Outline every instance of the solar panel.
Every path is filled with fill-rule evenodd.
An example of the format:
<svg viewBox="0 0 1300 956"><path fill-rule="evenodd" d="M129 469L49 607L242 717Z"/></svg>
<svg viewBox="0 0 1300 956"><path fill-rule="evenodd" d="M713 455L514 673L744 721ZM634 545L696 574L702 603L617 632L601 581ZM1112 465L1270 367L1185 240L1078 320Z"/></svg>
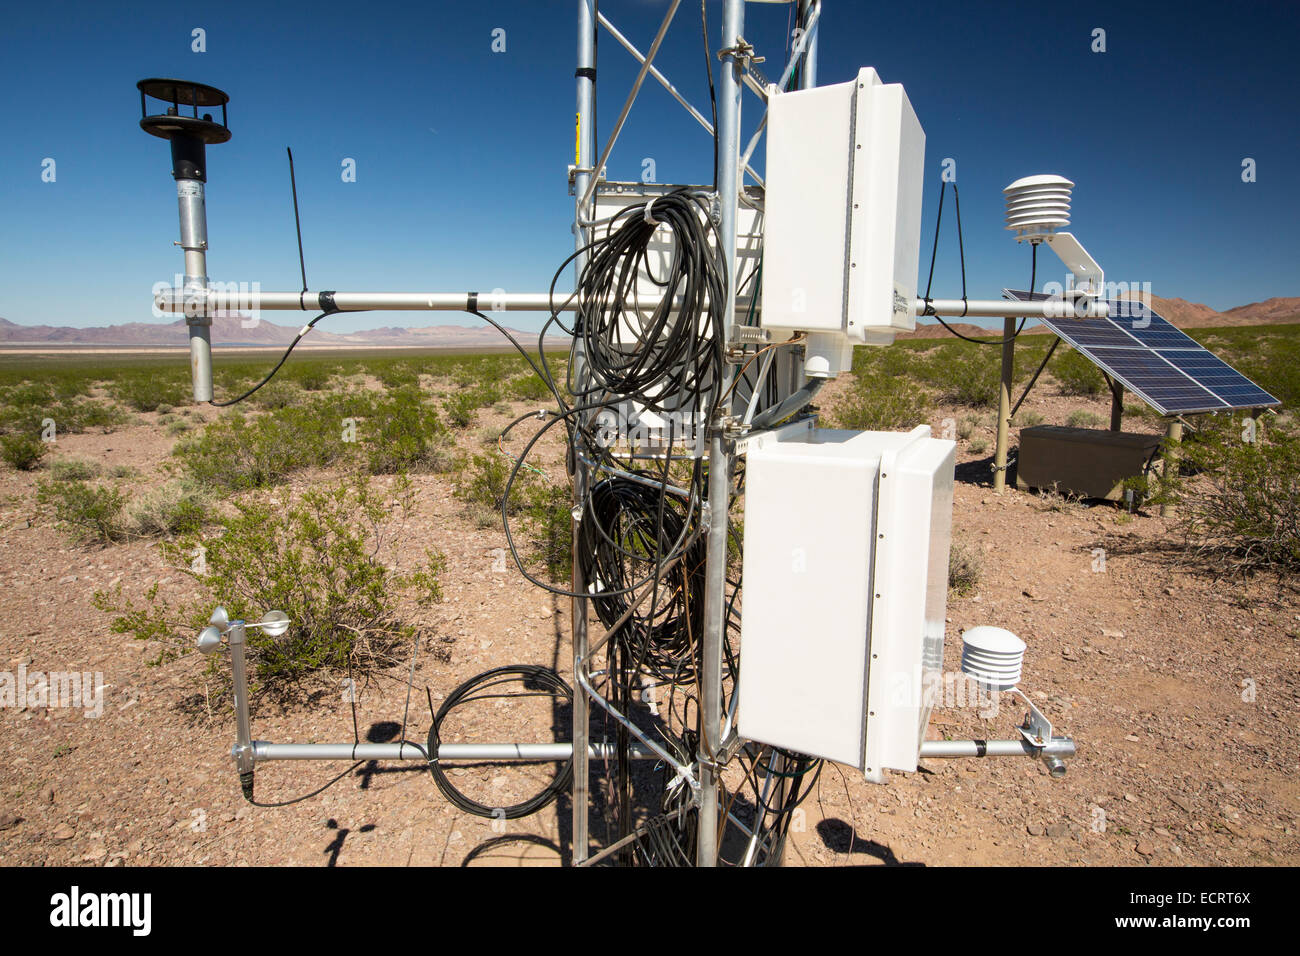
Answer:
<svg viewBox="0 0 1300 956"><path fill-rule="evenodd" d="M1109 318L1043 318L1044 325L1160 413L1166 415L1273 406L1282 403L1142 303L1131 300L1108 301ZM1044 294L1004 289L1004 296L1020 301L1043 301L1053 297Z"/></svg>

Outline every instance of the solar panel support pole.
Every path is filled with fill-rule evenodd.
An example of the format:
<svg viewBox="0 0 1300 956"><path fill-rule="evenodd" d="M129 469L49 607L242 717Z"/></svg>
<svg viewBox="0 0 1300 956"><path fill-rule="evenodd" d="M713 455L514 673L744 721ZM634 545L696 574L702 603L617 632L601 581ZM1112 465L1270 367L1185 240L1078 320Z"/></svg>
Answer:
<svg viewBox="0 0 1300 956"><path fill-rule="evenodd" d="M1172 418L1168 424L1166 434L1167 446L1165 452L1163 466L1165 478L1172 474L1176 476L1178 465L1178 454L1177 445L1182 442L1183 432L1183 423L1177 418ZM1160 509L1160 516L1169 516L1173 514L1174 506L1169 504L1161 504Z"/></svg>
<svg viewBox="0 0 1300 956"><path fill-rule="evenodd" d="M994 493L1001 493L1005 488L1009 442L1009 434L1011 414L1011 391L1013 382L1015 337L1017 323L1014 318L1006 317L1004 323L1001 359L1001 378L999 392L999 402L998 425L994 469Z"/></svg>
<svg viewBox="0 0 1300 956"><path fill-rule="evenodd" d="M1112 396L1110 431L1118 432L1122 430L1122 421L1124 402L1124 386L1119 382L1113 379L1110 384Z"/></svg>

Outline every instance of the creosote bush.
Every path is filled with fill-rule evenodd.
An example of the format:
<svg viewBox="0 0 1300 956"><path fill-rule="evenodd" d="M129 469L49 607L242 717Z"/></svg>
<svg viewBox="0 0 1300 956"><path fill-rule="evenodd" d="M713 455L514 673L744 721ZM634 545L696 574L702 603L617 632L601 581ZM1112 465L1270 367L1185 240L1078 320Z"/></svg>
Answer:
<svg viewBox="0 0 1300 956"><path fill-rule="evenodd" d="M100 465L93 460L82 458L63 458L54 460L50 464L50 476L57 481L81 480L85 481L97 477L101 471Z"/></svg>
<svg viewBox="0 0 1300 956"><path fill-rule="evenodd" d="M1172 450L1179 468L1167 467L1167 478L1155 482L1154 495L1175 505L1176 525L1193 557L1222 572L1272 570L1293 575L1300 567L1300 439L1279 429L1264 429L1248 442L1249 429L1241 415L1203 418L1200 427Z"/></svg>
<svg viewBox="0 0 1300 956"><path fill-rule="evenodd" d="M138 537L165 536L197 531L210 516L211 498L205 490L190 480L173 480L144 493L132 501L117 485L96 485L78 478L62 478L55 474L55 480L38 482L37 502L51 511L60 529L82 543L106 544Z"/></svg>
<svg viewBox="0 0 1300 956"><path fill-rule="evenodd" d="M160 598L157 586L146 593L142 604L132 604L120 590L96 593L96 607L113 614L112 630L155 644L154 664L172 661L191 651L195 634L216 604L226 607L231 617L255 620L270 608L285 611L293 623L285 635L274 639L254 629L248 632L248 652L254 692L279 698L294 695L308 678L347 670L362 676L400 661L418 626L401 608L405 597L427 604L441 599L438 576L445 568L445 558L435 551L426 551L420 565L403 574L396 566L396 546L402 526L415 507L410 482L402 475L387 492L372 486L369 479L345 480L324 489L308 491L286 502L244 500L234 503L234 513L219 516L207 533L187 535L164 548L171 565L194 579L204 593L196 603L173 605ZM208 666L204 677L225 689L228 668Z"/></svg>
<svg viewBox="0 0 1300 956"><path fill-rule="evenodd" d="M95 542L105 544L126 538L126 530L123 520L123 513L126 497L113 486L96 486L80 480L50 482L42 481L38 483L37 499L40 504L51 509L59 527L75 539L87 543Z"/></svg>
<svg viewBox="0 0 1300 956"><path fill-rule="evenodd" d="M978 553L967 545L954 542L950 548L948 579L948 587L954 594L963 595L971 593L980 580L982 568Z"/></svg>
<svg viewBox="0 0 1300 956"><path fill-rule="evenodd" d="M1099 395L1107 390L1104 378L1096 365L1073 349L1063 349L1054 356L1049 366L1049 370L1058 383L1062 392L1067 395Z"/></svg>
<svg viewBox="0 0 1300 956"><path fill-rule="evenodd" d="M0 435L0 455L6 463L18 470L27 471L35 469L48 451L48 444L38 438L23 434Z"/></svg>

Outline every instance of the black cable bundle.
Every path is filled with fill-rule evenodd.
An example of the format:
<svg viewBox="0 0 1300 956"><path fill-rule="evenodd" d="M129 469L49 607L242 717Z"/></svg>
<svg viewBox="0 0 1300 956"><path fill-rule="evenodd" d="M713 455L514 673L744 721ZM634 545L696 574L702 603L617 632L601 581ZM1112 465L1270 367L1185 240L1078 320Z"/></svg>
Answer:
<svg viewBox="0 0 1300 956"><path fill-rule="evenodd" d="M753 817L749 823L750 829L758 834L765 854L776 854L789 833L795 811L812 792L820 776L824 763L822 759L778 748L769 747L750 757L749 765L745 766L746 754L742 751L740 756L745 772L745 782L753 794ZM763 797L764 779L783 785L770 790L767 798ZM776 757L782 758L783 768L777 768Z"/></svg>
<svg viewBox="0 0 1300 956"><path fill-rule="evenodd" d="M672 400L674 406L697 409L720 378L723 365L722 304L726 299L726 267L718 251L719 242L711 246L708 238L713 228L706 199L684 188L623 210L609 223L607 238L595 244L579 278L576 335L581 338L592 383L591 389L575 393L580 400L611 394L634 398L654 411L666 410L665 402ZM653 276L649 260L649 245L660 224L667 225L671 241L671 259L664 277ZM642 267L663 295L647 319L638 305L636 281Z"/></svg>
<svg viewBox="0 0 1300 956"><path fill-rule="evenodd" d="M643 585L657 591L629 615L616 636L624 651L626 664L633 672L647 672L659 683L679 683L695 679L699 636L702 631L706 540L695 531L696 517L686 500L628 478L611 478L594 485L580 529L579 545L584 579L597 584L598 590L591 601L603 626L615 627L640 596L627 589L644 579L689 537L691 544L658 584Z"/></svg>

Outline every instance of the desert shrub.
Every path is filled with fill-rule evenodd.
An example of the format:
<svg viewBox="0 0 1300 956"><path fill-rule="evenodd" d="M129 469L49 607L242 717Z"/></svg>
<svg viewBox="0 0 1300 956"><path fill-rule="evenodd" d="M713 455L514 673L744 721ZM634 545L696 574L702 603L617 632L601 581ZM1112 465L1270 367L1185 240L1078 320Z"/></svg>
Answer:
<svg viewBox="0 0 1300 956"><path fill-rule="evenodd" d="M521 377L513 379L506 385L506 392L509 397L517 401L539 401L552 395L546 383L536 373L530 373Z"/></svg>
<svg viewBox="0 0 1300 956"><path fill-rule="evenodd" d="M553 581L567 581L571 578L572 562L572 492L567 484L542 483L531 487L524 493L523 519L526 530L530 538L531 556L539 562Z"/></svg>
<svg viewBox="0 0 1300 956"><path fill-rule="evenodd" d="M230 413L207 425L201 433L179 442L173 452L189 476L209 487L231 491L239 491L279 484L295 471L305 468L326 466L352 455L355 444L344 440L343 416L334 405L291 406L250 419L238 412Z"/></svg>
<svg viewBox="0 0 1300 956"><path fill-rule="evenodd" d="M319 361L309 362L287 368L287 380L308 391L321 391L327 387L333 370Z"/></svg>
<svg viewBox="0 0 1300 956"><path fill-rule="evenodd" d="M1000 389L1000 366L993 351L986 349L966 355L951 365L943 393L946 400L970 407L985 407L996 404Z"/></svg>
<svg viewBox="0 0 1300 956"><path fill-rule="evenodd" d="M170 535L196 532L203 526L211 511L211 496L200 486L189 479L169 482L143 494L128 505L125 512L125 527L128 533L141 536Z"/></svg>
<svg viewBox="0 0 1300 956"><path fill-rule="evenodd" d="M950 550L948 577L948 587L954 594L963 595L973 592L980 579L982 567L978 554L974 549L962 544L954 542Z"/></svg>
<svg viewBox="0 0 1300 956"><path fill-rule="evenodd" d="M1097 414L1087 410L1080 409L1071 412L1067 419L1066 423L1069 427L1082 428L1098 428L1105 424L1105 420Z"/></svg>
<svg viewBox="0 0 1300 956"><path fill-rule="evenodd" d="M1026 409L1018 412L1014 423L1019 427L1033 427L1042 424L1045 420L1042 414L1034 410L1030 410Z"/></svg>
<svg viewBox="0 0 1300 956"><path fill-rule="evenodd" d="M158 374L156 370L122 372L109 387L109 392L119 401L136 411L150 412L185 403L187 396L187 385L175 376Z"/></svg>
<svg viewBox="0 0 1300 956"><path fill-rule="evenodd" d="M30 403L21 397L15 402L11 391L0 395L0 431L10 434L41 435L49 422L53 422L56 435L81 433L93 427L110 429L127 421L130 416L124 410L104 402L91 399L78 398L63 400L56 398Z"/></svg>
<svg viewBox="0 0 1300 956"><path fill-rule="evenodd" d="M16 469L26 471L34 469L49 449L48 443L30 435L20 433L0 435L0 455L6 463Z"/></svg>
<svg viewBox="0 0 1300 956"><path fill-rule="evenodd" d="M855 378L849 390L831 410L830 420L836 427L859 430L898 430L910 428L924 421L927 410L927 395L911 380L867 372Z"/></svg>
<svg viewBox="0 0 1300 956"><path fill-rule="evenodd" d="M988 441L984 438L975 438L969 442L968 447L969 452L976 455L984 454L988 448Z"/></svg>
<svg viewBox="0 0 1300 956"><path fill-rule="evenodd" d="M183 419L177 418L166 423L164 429L165 434L173 437L190 431L192 427L190 423Z"/></svg>
<svg viewBox="0 0 1300 956"><path fill-rule="evenodd" d="M248 401L258 408L270 410L279 409L302 403L304 389L293 380L277 376L250 396Z"/></svg>
<svg viewBox="0 0 1300 956"><path fill-rule="evenodd" d="M924 360L916 362L915 373L922 380L939 388L941 400L973 407L984 407L997 403L1000 387L1000 354L998 350L970 344L959 345L949 343L931 350Z"/></svg>
<svg viewBox="0 0 1300 956"><path fill-rule="evenodd" d="M467 504L500 512L512 464L508 460L498 455L474 455L460 466L455 482L454 496ZM509 513L517 513L522 503L522 493L527 482L526 473L521 471L512 488Z"/></svg>
<svg viewBox="0 0 1300 956"><path fill-rule="evenodd" d="M1129 397L1123 410L1124 415L1130 418L1135 418L1147 421L1154 421L1162 418L1159 412L1149 406L1145 402Z"/></svg>
<svg viewBox="0 0 1300 956"><path fill-rule="evenodd" d="M0 398L8 409L39 409L47 407L58 401L53 386L47 381L23 381L0 388Z"/></svg>
<svg viewBox="0 0 1300 956"><path fill-rule="evenodd" d="M123 511L126 500L124 495L112 486L95 486L79 480L43 482L38 483L38 502L43 506L50 508L60 528L79 541L106 543L124 538L127 532L123 522Z"/></svg>
<svg viewBox="0 0 1300 956"><path fill-rule="evenodd" d="M419 381L418 372L404 363L381 364L370 370L386 388L397 388L412 385L418 385Z"/></svg>
<svg viewBox="0 0 1300 956"><path fill-rule="evenodd" d="M1196 434L1174 449L1181 468L1168 467L1157 491L1177 507L1177 527L1194 556L1224 570L1251 570L1267 568L1293 573L1300 568L1300 440L1277 430L1268 430L1257 442L1243 442L1241 422L1236 418L1206 420Z"/></svg>
<svg viewBox="0 0 1300 956"><path fill-rule="evenodd" d="M253 628L246 637L253 693L290 697L310 676L347 669L362 676L397 662L417 627L399 610L407 597L423 603L440 600L439 576L446 562L437 552L426 552L425 563L405 575L394 568L393 545L414 506L409 481L399 481L390 498L364 480L306 492L285 506L253 501L236 502L234 514L218 516L213 534L187 536L164 549L173 566L196 581L204 593L196 604L174 605L159 598L156 586L144 595L143 604L130 603L121 590L96 592L95 606L114 615L111 629L156 644L155 664L176 659L193 649L193 635L217 603L227 608L231 618L255 620L269 608L286 611L292 623L286 635L274 639ZM206 676L226 686L226 670L210 660Z"/></svg>
<svg viewBox="0 0 1300 956"><path fill-rule="evenodd" d="M444 402L443 407L449 423L456 428L466 428L473 422L478 405L472 393L465 391L461 391L452 395Z"/></svg>
<svg viewBox="0 0 1300 956"><path fill-rule="evenodd" d="M121 409L99 401L87 399L58 404L51 411L48 417L54 420L59 431L66 433L80 433L92 428L101 428L108 432L116 427L131 421L131 416Z"/></svg>
<svg viewBox="0 0 1300 956"><path fill-rule="evenodd" d="M367 414L367 461L371 474L387 474L417 470L443 470L447 455L438 448L448 442L447 430L432 407L425 404L418 386L407 385L394 390L387 398L376 403Z"/></svg>
<svg viewBox="0 0 1300 956"><path fill-rule="evenodd" d="M1096 365L1073 349L1066 349L1060 354L1054 357L1049 366L1049 370L1058 383L1062 392L1067 395L1096 395L1107 391L1105 380Z"/></svg>
<svg viewBox="0 0 1300 956"><path fill-rule="evenodd" d="M502 390L499 383L484 383L466 393L470 395L478 408L489 408L501 400Z"/></svg>
<svg viewBox="0 0 1300 956"><path fill-rule="evenodd" d="M50 465L50 475L55 481L89 480L95 478L100 474L101 468L97 462L83 458L67 458L53 460Z"/></svg>

